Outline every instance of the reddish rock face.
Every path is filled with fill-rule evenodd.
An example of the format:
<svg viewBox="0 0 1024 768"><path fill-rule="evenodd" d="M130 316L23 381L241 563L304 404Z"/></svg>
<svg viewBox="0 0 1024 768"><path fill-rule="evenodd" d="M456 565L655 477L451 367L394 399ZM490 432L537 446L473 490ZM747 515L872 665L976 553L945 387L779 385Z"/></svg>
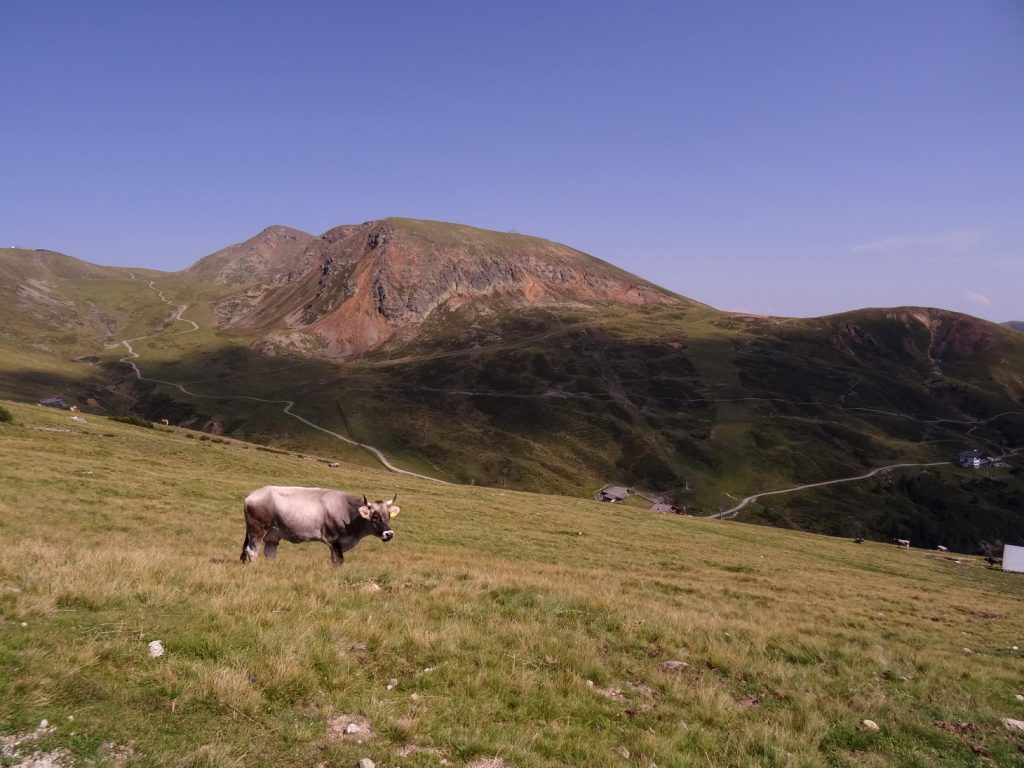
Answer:
<svg viewBox="0 0 1024 768"><path fill-rule="evenodd" d="M343 358L370 350L392 340L411 339L431 313L442 307L454 308L483 297L499 295L514 305L588 304L663 305L689 303L656 286L600 260L561 245L541 239L434 222L390 219L335 228L309 242L301 257L292 261L305 269L300 275L270 277L276 284L249 289L246 300L232 299L221 303L228 325L239 328L290 329L314 335L320 341L320 353ZM268 327L267 317L279 319Z"/></svg>
<svg viewBox="0 0 1024 768"><path fill-rule="evenodd" d="M952 321L949 325L947 340L952 350L959 356L969 357L984 351L992 345L993 339L992 335L978 322L966 317L960 317Z"/></svg>
<svg viewBox="0 0 1024 768"><path fill-rule="evenodd" d="M971 317L943 310L920 308L910 313L912 317L927 327L931 335L931 346L933 354L942 355L952 354L958 357L969 358L984 352L991 347L994 342L993 334L985 327L984 322ZM905 322L909 321L909 316L904 316Z"/></svg>

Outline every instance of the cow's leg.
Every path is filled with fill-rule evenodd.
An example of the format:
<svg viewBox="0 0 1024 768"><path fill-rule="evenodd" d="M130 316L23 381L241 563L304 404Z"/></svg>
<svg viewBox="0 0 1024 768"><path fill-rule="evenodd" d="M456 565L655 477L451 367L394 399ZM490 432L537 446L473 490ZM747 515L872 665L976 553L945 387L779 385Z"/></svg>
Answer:
<svg viewBox="0 0 1024 768"><path fill-rule="evenodd" d="M331 550L331 560L334 565L342 565L344 560L343 550L340 543L336 542L333 542L328 544Z"/></svg>
<svg viewBox="0 0 1024 768"><path fill-rule="evenodd" d="M263 554L265 559L272 560L276 557L278 544L280 540L280 534L277 529L273 529L265 535L264 539Z"/></svg>
<svg viewBox="0 0 1024 768"><path fill-rule="evenodd" d="M259 551L259 547L264 535L263 532L257 531L247 525L246 534L240 559L243 562L252 562L257 558Z"/></svg>

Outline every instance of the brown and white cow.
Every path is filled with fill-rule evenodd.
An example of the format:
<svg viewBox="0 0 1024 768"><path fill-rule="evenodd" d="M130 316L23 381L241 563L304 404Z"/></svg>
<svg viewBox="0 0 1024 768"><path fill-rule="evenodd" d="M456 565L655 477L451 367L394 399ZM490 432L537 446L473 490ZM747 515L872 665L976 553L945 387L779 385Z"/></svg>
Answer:
<svg viewBox="0 0 1024 768"><path fill-rule="evenodd" d="M278 486L266 486L249 493L244 502L246 533L241 556L242 562L250 562L257 557L262 542L265 559L274 559L281 539L291 542L321 541L330 547L333 564L342 564L344 552L356 546L362 538L371 534L388 543L395 536L389 521L401 511L395 504L398 494L389 502L382 501L368 502L365 495L359 497L343 491L321 488Z"/></svg>

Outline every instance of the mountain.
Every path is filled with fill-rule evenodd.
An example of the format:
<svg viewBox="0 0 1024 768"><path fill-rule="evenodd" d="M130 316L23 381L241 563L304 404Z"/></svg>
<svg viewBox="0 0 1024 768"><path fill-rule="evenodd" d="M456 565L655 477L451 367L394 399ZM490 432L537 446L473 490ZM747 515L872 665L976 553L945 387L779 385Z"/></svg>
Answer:
<svg viewBox="0 0 1024 768"><path fill-rule="evenodd" d="M1009 321L1003 324L1019 331L1024 331L1024 321Z"/></svg>
<svg viewBox="0 0 1024 768"><path fill-rule="evenodd" d="M85 334L94 339L110 326L110 318L102 305L89 299L87 292L66 290L71 284L96 285L107 281L124 279L125 272L117 268L101 267L54 251L17 248L0 248L0 346L7 344L24 347L38 347L66 334Z"/></svg>
<svg viewBox="0 0 1024 768"><path fill-rule="evenodd" d="M275 225L265 229L250 239L224 248L201 259L182 273L184 277L219 284L244 285L255 283L274 283L281 280L287 280L289 275L299 272L307 268L303 258L305 248L314 237L310 234L284 226Z"/></svg>
<svg viewBox="0 0 1024 768"><path fill-rule="evenodd" d="M387 218L354 226L340 226L309 242L301 256L292 256L287 272L260 273L262 286L225 299L218 305L228 327L235 331L284 329L317 339L317 354L344 359L386 345L412 340L435 312L453 310L476 301L501 297L511 307L532 307L574 304L598 306L610 303L639 307L693 304L650 283L584 253L542 239L435 222ZM220 275L244 275L250 283L254 271L244 267L245 259L223 252L217 256ZM215 257L206 257L193 271Z"/></svg>
<svg viewBox="0 0 1024 768"><path fill-rule="evenodd" d="M669 291L594 257L543 239L443 223L394 218L333 228L318 238L277 226L174 274L121 270L93 274L90 265L52 279L54 296L102 313L105 323L88 331L57 327L21 304L5 309L18 317L20 362L0 369L0 394L24 400L50 394L287 448L374 464L374 456L334 435L376 447L402 469L455 482L587 496L607 482L635 487L697 514L730 513L745 496L811 485L803 491L761 496L736 512L741 520L833 534L900 538L973 550L1020 535L1024 519L1024 336L1011 328L950 311L917 307L868 309L820 318L774 318L722 312ZM950 465L964 449L978 448L1005 465L972 472ZM0 276L10 295L45 266L22 254L19 268ZM821 485L893 465L920 465L876 473L857 482ZM123 361L130 340L144 382Z"/></svg>

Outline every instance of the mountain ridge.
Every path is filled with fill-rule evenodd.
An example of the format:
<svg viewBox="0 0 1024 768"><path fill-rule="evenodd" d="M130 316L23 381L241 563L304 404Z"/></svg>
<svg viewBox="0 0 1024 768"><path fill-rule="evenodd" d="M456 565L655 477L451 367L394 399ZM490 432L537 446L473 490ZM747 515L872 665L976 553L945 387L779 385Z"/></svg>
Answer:
<svg viewBox="0 0 1024 768"><path fill-rule="evenodd" d="M277 342L288 334L311 338L321 354L344 359L371 350L392 340L407 341L430 315L443 306L454 308L480 297L499 295L523 305L606 302L631 304L691 302L595 257L542 238L496 232L442 222L389 218L333 228L318 237L307 240L302 255L268 265L261 275L264 284L226 297L217 306L225 327L238 331L278 331ZM244 243L216 254L221 275L254 275L253 269L229 267L239 252L253 249ZM297 341L299 348L310 344Z"/></svg>

